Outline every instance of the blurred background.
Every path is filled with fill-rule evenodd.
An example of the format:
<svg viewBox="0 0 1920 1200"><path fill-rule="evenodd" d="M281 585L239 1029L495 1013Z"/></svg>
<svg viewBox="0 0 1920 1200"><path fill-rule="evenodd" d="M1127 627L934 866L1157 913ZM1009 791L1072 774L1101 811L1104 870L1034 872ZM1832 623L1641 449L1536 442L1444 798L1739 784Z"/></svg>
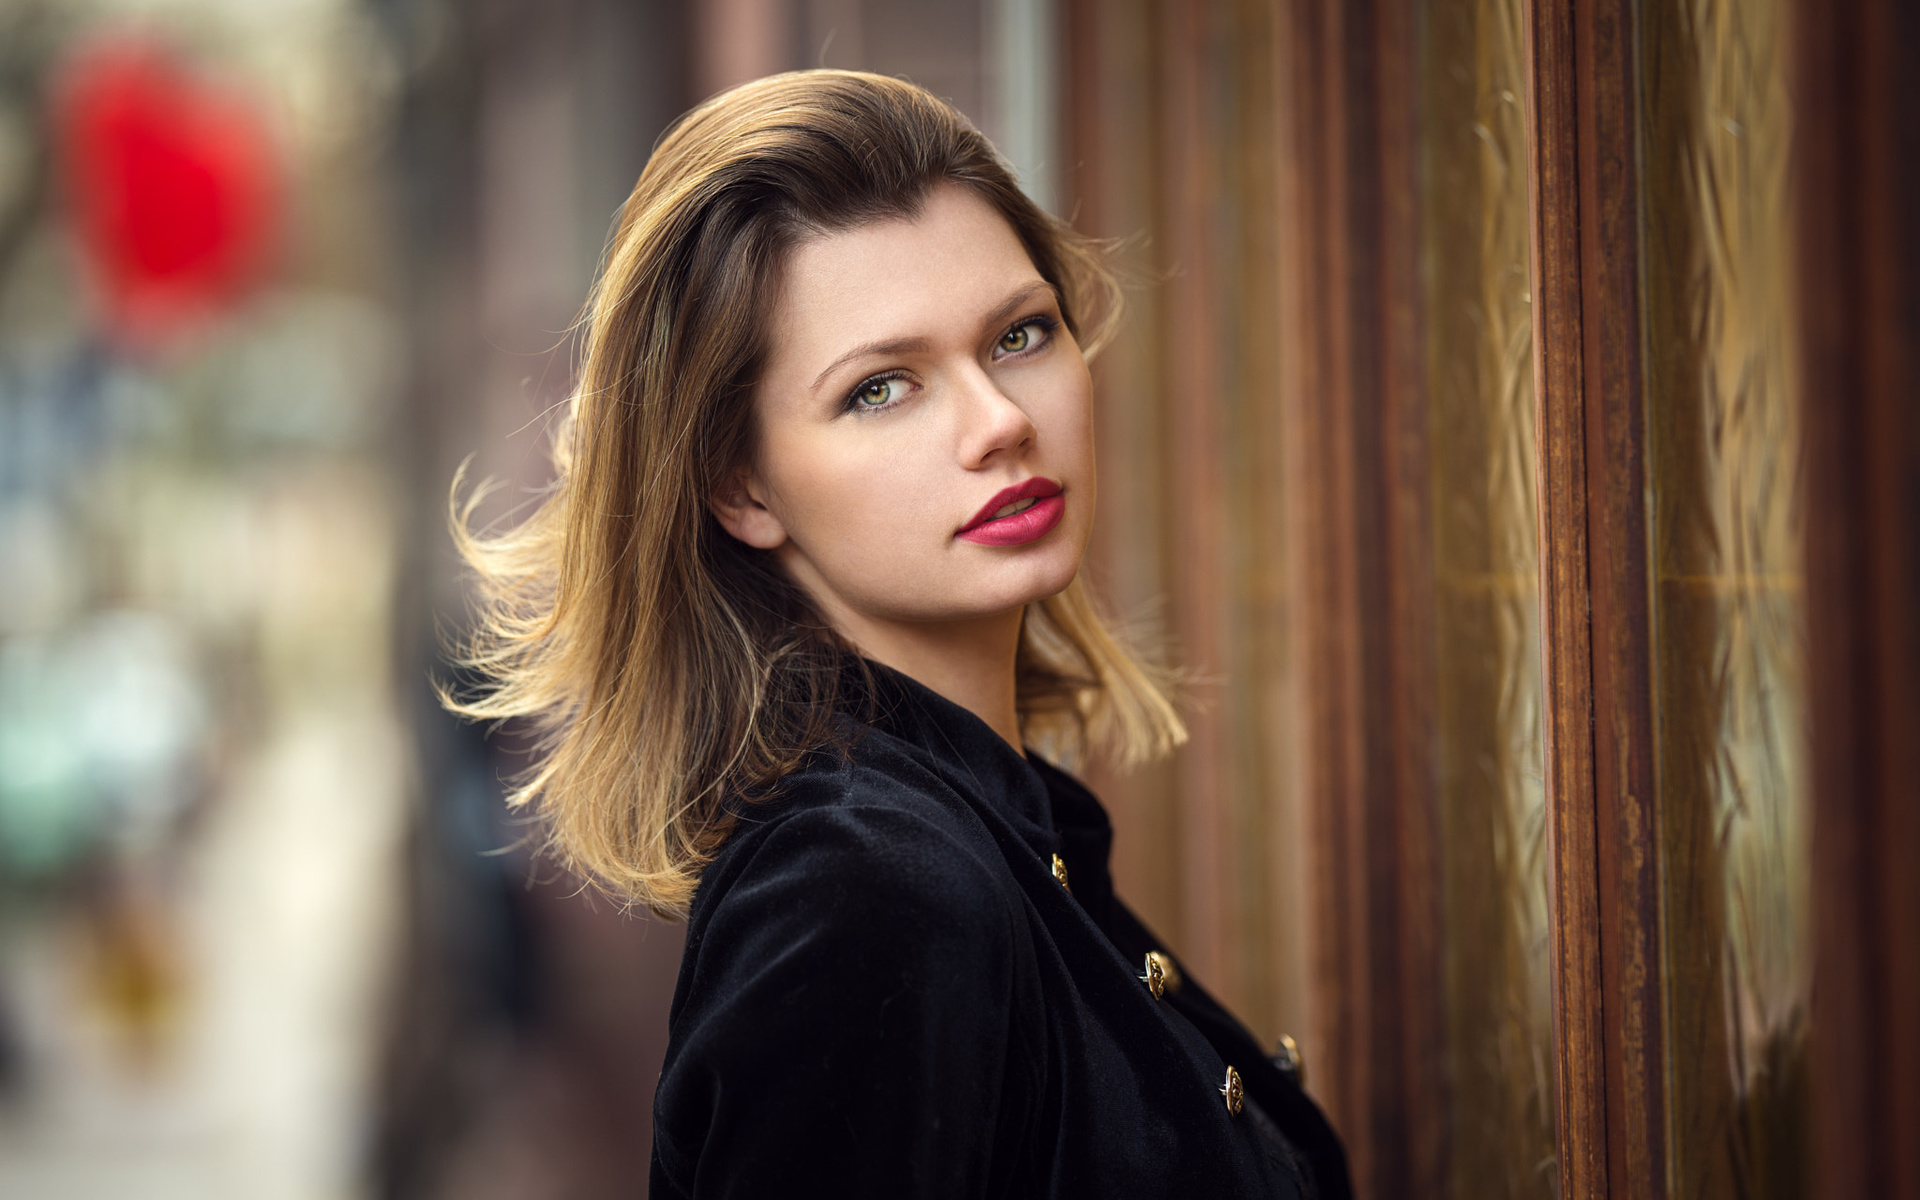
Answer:
<svg viewBox="0 0 1920 1200"><path fill-rule="evenodd" d="M509 482L507 505L544 480L549 418L569 386L571 326L615 214L664 126L702 96L745 78L807 64L884 67L946 95L1033 161L1038 58L1008 25L1037 19L1033 4L369 0L3 0L0 25L0 1195L27 1197L625 1196L645 1192L652 1090L679 951L679 928L621 914L532 864L499 798L513 752L439 713L428 684L466 610L444 518L456 464Z"/></svg>
<svg viewBox="0 0 1920 1200"><path fill-rule="evenodd" d="M1564 7L1503 0L0 0L0 1196L607 1198L645 1193L652 1097L681 942L678 926L624 913L533 859L500 797L520 750L440 712L430 686L467 614L445 514L456 467L509 484L481 519L506 518L547 479L547 436L572 372L570 329L620 204L667 123L720 87L817 64L899 73L950 99L1001 146L1036 200L1113 245L1132 287L1130 325L1096 368L1105 503L1091 565L1112 606L1192 670L1194 743L1167 765L1093 780L1115 813L1120 887L1263 1039L1296 1034L1368 1197L1714 1197L1919 1196L1920 1047L1913 1032L1920 715L1920 440L1914 382L1920 239L1905 231L1920 129L1902 80L1920 33L1895 0L1594 0Z"/></svg>

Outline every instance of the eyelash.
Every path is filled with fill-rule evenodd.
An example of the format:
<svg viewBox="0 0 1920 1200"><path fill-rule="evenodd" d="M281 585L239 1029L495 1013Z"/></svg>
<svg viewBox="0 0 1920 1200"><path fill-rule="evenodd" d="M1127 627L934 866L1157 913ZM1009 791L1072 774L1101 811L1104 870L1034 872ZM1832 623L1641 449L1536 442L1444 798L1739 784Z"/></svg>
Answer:
<svg viewBox="0 0 1920 1200"><path fill-rule="evenodd" d="M1035 314L1021 320L1007 329L996 341L996 345L1009 334L1031 327L1038 327L1046 338L1036 346L1030 346L1023 350L1011 353L1018 354L1025 354L1034 352L1051 344L1053 334L1059 326L1059 321L1052 317L1040 314Z"/></svg>
<svg viewBox="0 0 1920 1200"><path fill-rule="evenodd" d="M848 412L872 413L888 411L901 402L896 399L885 404L872 406L860 404L858 398L861 393L874 385L908 378L908 372L901 370L889 370L865 377L848 392L843 409ZM1037 345L1031 345L1020 351L1009 352L1009 357L1017 357L1036 353L1052 343L1052 336L1059 327L1059 319L1041 314L1035 314L1023 318L1008 327L995 341L996 350L1001 341L1014 332L1031 327L1038 327L1046 337Z"/></svg>

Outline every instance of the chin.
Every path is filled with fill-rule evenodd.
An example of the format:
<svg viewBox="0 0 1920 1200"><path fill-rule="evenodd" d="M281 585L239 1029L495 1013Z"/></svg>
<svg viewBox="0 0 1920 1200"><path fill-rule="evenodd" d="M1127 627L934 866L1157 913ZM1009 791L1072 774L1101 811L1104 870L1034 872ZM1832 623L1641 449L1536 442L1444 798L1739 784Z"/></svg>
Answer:
<svg viewBox="0 0 1920 1200"><path fill-rule="evenodd" d="M1034 595L1030 597L1029 602L1044 600L1060 594L1071 585L1078 574L1080 564L1077 557L1068 567L1060 571L1046 582L1044 586Z"/></svg>
<svg viewBox="0 0 1920 1200"><path fill-rule="evenodd" d="M1009 589L1005 603L997 607L1003 612L1058 595L1070 586L1077 574L1081 563L1082 555L1077 551L1071 554L1049 555L1030 564L1031 570L1023 574L1017 586Z"/></svg>

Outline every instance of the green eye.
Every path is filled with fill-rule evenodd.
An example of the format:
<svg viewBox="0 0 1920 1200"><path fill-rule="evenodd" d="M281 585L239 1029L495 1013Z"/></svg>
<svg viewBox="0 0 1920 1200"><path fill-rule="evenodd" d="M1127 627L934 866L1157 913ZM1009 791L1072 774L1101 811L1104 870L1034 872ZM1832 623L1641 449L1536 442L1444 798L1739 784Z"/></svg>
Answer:
<svg viewBox="0 0 1920 1200"><path fill-rule="evenodd" d="M1035 314L1022 320L1007 331L997 341L994 353L996 358L1010 357L1039 351L1049 344L1058 321L1051 317Z"/></svg>
<svg viewBox="0 0 1920 1200"><path fill-rule="evenodd" d="M877 376L862 382L848 395L846 407L851 410L878 410L888 408L903 398L908 388L907 382L899 377Z"/></svg>

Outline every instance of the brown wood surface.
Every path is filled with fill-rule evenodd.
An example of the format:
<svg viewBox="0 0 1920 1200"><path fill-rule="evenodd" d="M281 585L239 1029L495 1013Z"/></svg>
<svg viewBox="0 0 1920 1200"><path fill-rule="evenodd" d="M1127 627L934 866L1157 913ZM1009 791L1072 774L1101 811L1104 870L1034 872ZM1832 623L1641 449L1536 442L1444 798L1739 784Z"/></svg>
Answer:
<svg viewBox="0 0 1920 1200"><path fill-rule="evenodd" d="M1360 1196L1437 1195L1444 1173L1443 1019L1432 714L1434 613L1424 358L1419 315L1415 9L1411 4L1302 0L1283 6L1281 124L1282 410L1301 671L1307 696L1302 745L1316 865L1314 1012L1328 1072L1316 1081L1349 1145Z"/></svg>
<svg viewBox="0 0 1920 1200"><path fill-rule="evenodd" d="M1155 275L1147 244L1158 229L1159 151L1157 37L1148 0L1066 0L1060 42L1066 59L1063 138L1067 213L1082 232L1119 241L1129 284L1126 325L1094 365L1097 453L1104 487L1089 557L1093 578L1110 607L1127 619L1165 618L1174 504L1167 482L1165 414L1161 399L1163 341L1156 334L1166 298L1160 289L1141 284ZM1187 926L1182 904L1182 823L1174 763L1160 763L1128 774L1104 769L1095 763L1088 780L1110 808L1116 830L1114 868L1117 885L1150 926L1178 940Z"/></svg>
<svg viewBox="0 0 1920 1200"><path fill-rule="evenodd" d="M1529 158L1533 203L1532 263L1542 597L1542 660L1545 679L1545 756L1554 921L1555 1079L1561 1192L1565 1200L1608 1196L1602 972L1599 938L1598 837L1594 798L1588 572L1583 311L1581 268L1578 89L1574 12L1559 3L1535 2L1530 13L1531 141Z"/></svg>
<svg viewBox="0 0 1920 1200"><path fill-rule="evenodd" d="M1379 246L1375 272L1361 297L1360 317L1347 353L1379 363L1374 392L1353 397L1357 409L1377 412L1371 479L1362 482L1378 493L1383 624L1378 631L1384 665L1371 685L1379 688L1385 717L1375 728L1371 759L1391 772L1369 794L1377 797L1370 841L1391 829L1391 845L1370 847L1373 886L1391 900L1392 958L1377 969L1374 1028L1390 1027L1398 1039L1391 1077L1379 1083L1397 1097L1404 1162L1400 1195L1439 1195L1445 1183L1449 1118L1445 1087L1445 942L1440 879L1442 857L1436 705L1438 602L1433 536L1432 448L1428 426L1431 403L1421 275L1420 18L1417 6L1404 0L1373 5L1373 27L1352 53L1370 68L1355 81L1375 96L1371 144L1354 151L1372 158L1370 178L1363 177L1378 195L1374 229L1353 232Z"/></svg>
<svg viewBox="0 0 1920 1200"><path fill-rule="evenodd" d="M1299 670L1308 703L1302 713L1299 770L1313 865L1310 875L1311 1042L1316 1046L1314 1088L1345 1140L1359 1196L1375 1195L1380 1148L1369 1118L1368 1088L1373 1050L1361 1014L1363 945L1368 929L1360 888L1351 885L1350 848L1358 838L1349 797L1356 793L1364 759L1357 728L1359 637L1352 558L1358 535L1350 508L1335 499L1352 489L1352 456L1330 398L1350 391L1338 354L1336 283L1344 263L1329 232L1341 210L1337 149L1347 123L1344 106L1329 103L1336 55L1329 44L1336 13L1309 1L1284 5L1279 40L1283 85L1277 134L1280 163L1280 336L1284 347L1278 400L1287 436L1281 468L1288 490L1288 564L1295 597Z"/></svg>
<svg viewBox="0 0 1920 1200"><path fill-rule="evenodd" d="M1308 913L1305 878L1311 860L1305 843L1304 796L1297 784L1299 715L1305 699L1295 667L1293 593L1286 549L1286 487L1280 464L1288 435L1276 400L1286 351L1278 336L1280 291L1278 167L1279 13L1270 0L1231 0L1231 43L1239 66L1230 96L1237 119L1224 153L1230 192L1236 199L1220 252L1237 297L1227 313L1236 349L1231 367L1236 405L1226 424L1237 452L1230 516L1244 550L1233 558L1235 605L1231 610L1236 666L1230 700L1243 831L1236 840L1235 873L1262 885L1240 893L1261 898L1243 909L1242 936L1265 950L1260 958L1247 957L1244 980L1254 1015L1272 1014L1270 1031L1303 1036L1308 984L1304 950Z"/></svg>
<svg viewBox="0 0 1920 1200"><path fill-rule="evenodd" d="M1912 73L1920 55L1920 15L1903 0L1839 0L1796 6L1797 185L1804 415L1808 460L1808 579L1816 953L1812 1058L1815 1116L1813 1175L1823 1196L1911 1199L1920 1195L1920 923L1920 637L1920 401L1920 240L1911 227L1920 174L1920 109L1913 100Z"/></svg>
<svg viewBox="0 0 1920 1200"><path fill-rule="evenodd" d="M1576 7L1576 69L1581 90L1578 116L1587 532L1595 827L1602 963L1608 1177L1611 1194L1651 1200L1667 1193L1665 1159L1664 1049L1658 801L1655 779L1655 703L1648 545L1646 415L1643 388L1638 143L1641 134L1634 6L1626 0L1591 0Z"/></svg>
<svg viewBox="0 0 1920 1200"><path fill-rule="evenodd" d="M1069 209L1082 230L1123 240L1136 283L1128 332L1099 365L1101 462L1108 486L1094 554L1096 576L1125 613L1158 611L1192 683L1193 741L1165 772L1097 778L1115 813L1118 881L1200 974L1263 1033L1293 1032L1306 1048L1315 1090L1335 1108L1352 1101L1341 1128L1374 1128L1377 1094L1389 1096L1383 1154L1403 1155L1407 1047L1430 1058L1438 1041L1407 1021L1403 996L1438 1011L1438 987L1402 967L1405 946L1436 960L1437 938L1399 936L1402 883L1432 845L1393 813L1392 685L1374 648L1375 675L1362 686L1360 631L1388 636L1379 492L1384 455L1376 247L1363 290L1322 266L1301 274L1288 256L1325 255L1329 235L1355 236L1318 167L1305 164L1291 138L1300 109L1275 91L1296 33L1287 10L1248 0L1079 2L1067 6ZM1349 377L1370 369L1368 432L1357 442ZM1369 620L1355 613L1360 554L1374 555ZM1366 535L1353 514L1360 485L1374 489ZM1305 122L1317 154L1335 153L1321 126ZM1379 175L1379 145L1366 140L1366 168ZM1398 452L1419 461L1420 446L1401 442Z"/></svg>
<svg viewBox="0 0 1920 1200"><path fill-rule="evenodd" d="M1276 296L1273 13L1261 0L1116 0L1068 5L1064 14L1068 210L1082 231L1118 240L1132 314L1122 335L1096 366L1099 451L1105 488L1090 561L1097 582L1126 618L1155 618L1188 682L1191 741L1168 765L1131 776L1096 770L1094 781L1115 814L1117 878L1126 894L1207 982L1263 1037L1304 1034L1305 848L1291 742L1300 694L1292 661L1291 594L1284 561L1277 405Z"/></svg>
<svg viewBox="0 0 1920 1200"><path fill-rule="evenodd" d="M1169 481L1182 515L1170 553L1170 627L1184 666L1194 675L1196 703L1187 710L1191 742L1177 762L1181 814L1181 908L1185 922L1182 950L1197 970L1237 1000L1241 991L1236 962L1237 910L1228 897L1230 751L1223 683L1233 664L1224 626L1228 512L1222 402L1223 379L1221 324L1225 314L1216 259L1213 207L1218 201L1220 136L1216 123L1208 120L1208 76L1217 50L1217 6L1201 0L1156 0L1152 24L1164 65L1160 107L1160 230L1171 275L1167 280L1160 402L1165 406Z"/></svg>

